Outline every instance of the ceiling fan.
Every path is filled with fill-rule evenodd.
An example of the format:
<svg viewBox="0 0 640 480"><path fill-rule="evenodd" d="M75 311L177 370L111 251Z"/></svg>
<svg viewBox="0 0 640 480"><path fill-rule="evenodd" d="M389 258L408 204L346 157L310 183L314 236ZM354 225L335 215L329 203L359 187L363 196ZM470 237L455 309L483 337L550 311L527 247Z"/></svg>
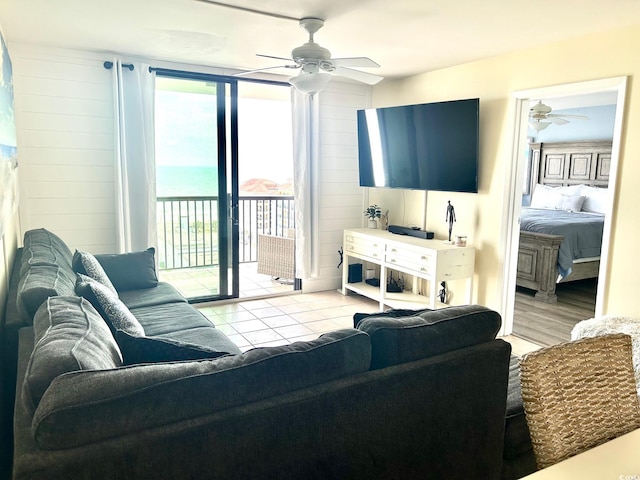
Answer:
<svg viewBox="0 0 640 480"><path fill-rule="evenodd" d="M556 114L552 113L552 108L539 100L537 104L530 108L529 115L529 124L531 128L538 132L546 128L551 124L562 125L569 123L567 118L588 119L588 117L582 115Z"/></svg>
<svg viewBox="0 0 640 480"><path fill-rule="evenodd" d="M351 68L351 67L366 68L375 68L380 66L368 57L332 58L329 50L314 42L314 35L324 24L324 20L317 18L302 18L299 22L300 27L304 29L309 35L308 41L302 45L293 49L291 53L291 58L287 58L268 55L256 54L262 57L288 61L292 63L243 72L236 75L246 75L255 72L281 68L294 69L300 69L300 73L288 82L301 92L307 94L314 94L323 88L330 80L332 75L338 75L371 85L378 83L383 77Z"/></svg>

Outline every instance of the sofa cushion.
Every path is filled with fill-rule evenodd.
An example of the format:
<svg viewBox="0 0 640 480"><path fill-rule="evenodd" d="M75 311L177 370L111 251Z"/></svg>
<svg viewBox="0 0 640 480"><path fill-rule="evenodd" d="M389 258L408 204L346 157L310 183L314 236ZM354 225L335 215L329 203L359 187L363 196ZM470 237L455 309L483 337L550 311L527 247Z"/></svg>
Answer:
<svg viewBox="0 0 640 480"><path fill-rule="evenodd" d="M122 364L120 352L114 339L106 324L89 302L80 297L58 297L48 298L38 310L34 318L34 338L35 346L28 363L22 390L22 400L26 409L33 414L43 395L54 379L68 371L106 369L117 367Z"/></svg>
<svg viewBox="0 0 640 480"><path fill-rule="evenodd" d="M370 361L370 343L367 335L357 330L350 329L331 332L309 342L296 342L285 346L256 348L239 355L231 355L209 360L131 366L113 370L76 372L58 377L44 395L33 418L32 427L35 441L42 449L64 449L88 444L99 440L137 432L146 429L241 406L296 390L367 371Z"/></svg>
<svg viewBox="0 0 640 480"><path fill-rule="evenodd" d="M20 274L24 275L29 267L33 265L59 265L71 271L72 253L64 241L56 235L44 229L35 229L25 232L23 240L23 254L21 258L21 263Z"/></svg>
<svg viewBox="0 0 640 480"><path fill-rule="evenodd" d="M142 289L119 291L119 298L131 309L162 305L172 303L187 303L186 299L170 284L163 282L158 282L157 287Z"/></svg>
<svg viewBox="0 0 640 480"><path fill-rule="evenodd" d="M173 333L180 332L191 329L200 328L213 328L213 324L199 311L187 303L182 302L155 306L131 309L131 311L143 327L147 336L165 336L173 338Z"/></svg>
<svg viewBox="0 0 640 480"><path fill-rule="evenodd" d="M374 316L366 318L359 323L358 328L370 334L372 346L372 369L382 368L392 365L413 361L492 340L496 335L501 325L501 318L498 313L482 306L472 305L468 306L457 306L419 313L415 316L395 318L388 316Z"/></svg>
<svg viewBox="0 0 640 480"><path fill-rule="evenodd" d="M41 245L46 246L55 251L59 259L63 259L71 264L72 257L72 253L65 241L55 234L43 228L39 228L26 231L23 237L23 242L24 248L29 248L36 245Z"/></svg>
<svg viewBox="0 0 640 480"><path fill-rule="evenodd" d="M203 359L210 358L214 358L232 353L240 353L238 347L234 345L233 352L220 351L213 347L209 348L203 346L186 343L167 338L159 337L139 337L130 335L122 331L116 331L116 340L121 351L125 365L130 365L144 363L153 363Z"/></svg>
<svg viewBox="0 0 640 480"><path fill-rule="evenodd" d="M76 250L73 257L73 267L75 272L85 275L108 288L113 294L117 296L117 291L106 272L96 258L91 254L87 252L80 252Z"/></svg>
<svg viewBox="0 0 640 480"><path fill-rule="evenodd" d="M109 326L112 332L119 330L124 331L132 335L140 336L144 336L145 332L141 324L121 300L109 288L93 279L82 274L77 274L76 293L87 299L101 315Z"/></svg>
<svg viewBox="0 0 640 480"><path fill-rule="evenodd" d="M155 287L158 283L155 261L155 248L151 247L143 251L118 254L96 254L95 257L102 266L116 289L120 291L134 290Z"/></svg>
<svg viewBox="0 0 640 480"><path fill-rule="evenodd" d="M75 274L69 269L63 266L55 265L38 264L36 265L30 265L26 272L21 277L18 284L17 301L17 306L22 316L32 319L38 309L47 298L54 296L73 296L75 288Z"/></svg>

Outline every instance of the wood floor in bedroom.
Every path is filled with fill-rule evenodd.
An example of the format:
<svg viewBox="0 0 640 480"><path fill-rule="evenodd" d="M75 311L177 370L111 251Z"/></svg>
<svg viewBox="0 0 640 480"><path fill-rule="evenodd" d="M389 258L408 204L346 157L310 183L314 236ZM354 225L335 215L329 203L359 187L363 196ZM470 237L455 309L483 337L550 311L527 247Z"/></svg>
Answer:
<svg viewBox="0 0 640 480"><path fill-rule="evenodd" d="M557 289L558 302L554 304L545 304L534 299L534 291L517 287L516 295L513 334L516 336L544 346L552 345L570 340L570 334L575 324L582 320L594 317L597 278L563 284L558 284Z"/></svg>

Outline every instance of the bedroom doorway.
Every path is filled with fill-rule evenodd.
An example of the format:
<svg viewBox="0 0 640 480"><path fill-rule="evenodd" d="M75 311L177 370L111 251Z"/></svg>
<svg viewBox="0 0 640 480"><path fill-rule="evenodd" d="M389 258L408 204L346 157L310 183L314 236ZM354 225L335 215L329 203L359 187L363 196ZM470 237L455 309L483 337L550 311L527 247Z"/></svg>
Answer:
<svg viewBox="0 0 640 480"><path fill-rule="evenodd" d="M528 156L522 153L529 151L528 126L528 117L530 101L536 99L552 99L605 92L613 93L616 99L615 118L614 122L609 183L611 189L611 197L615 199L615 188L617 175L618 157L626 88L626 77L613 78L554 86L524 91L514 92L516 120L515 121L514 138L507 207L503 213L506 227L503 239L506 246L502 310L505 321L505 335L513 332L515 308L516 278L519 245L520 215L522 208L522 198L527 189L523 180ZM612 202L610 202L605 217L602 245L594 311L596 316L603 312L604 290L607 283L606 279L609 248L609 240L611 236L611 224Z"/></svg>

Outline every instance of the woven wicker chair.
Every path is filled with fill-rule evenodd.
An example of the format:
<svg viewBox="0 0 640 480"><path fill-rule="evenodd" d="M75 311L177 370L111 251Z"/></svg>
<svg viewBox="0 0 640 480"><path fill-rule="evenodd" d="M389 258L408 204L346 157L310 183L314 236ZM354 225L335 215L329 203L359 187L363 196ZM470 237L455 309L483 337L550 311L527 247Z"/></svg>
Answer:
<svg viewBox="0 0 640 480"><path fill-rule="evenodd" d="M538 468L544 468L640 427L640 410L633 369L630 337L622 334L614 334L584 339L553 346L528 354L521 360L520 375L525 412Z"/></svg>
<svg viewBox="0 0 640 480"><path fill-rule="evenodd" d="M288 237L269 235L262 234L258 235L258 259L257 272L261 274L269 275L277 279L282 279L293 280L295 276L295 230L291 229L287 232Z"/></svg>

